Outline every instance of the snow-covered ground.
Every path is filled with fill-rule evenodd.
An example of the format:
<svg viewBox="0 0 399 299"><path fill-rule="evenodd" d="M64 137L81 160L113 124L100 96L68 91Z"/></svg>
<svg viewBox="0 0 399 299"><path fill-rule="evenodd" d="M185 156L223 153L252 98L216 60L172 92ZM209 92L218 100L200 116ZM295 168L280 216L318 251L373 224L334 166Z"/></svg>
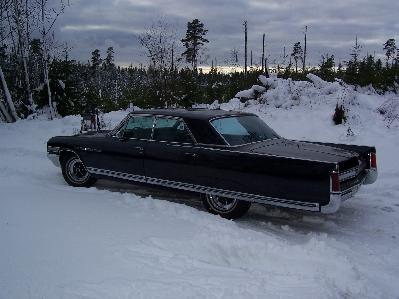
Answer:
<svg viewBox="0 0 399 299"><path fill-rule="evenodd" d="M14 124L0 124L0 298L266 298L399 298L399 129L394 127L387 128L382 116L374 111L387 99L374 94L356 93L347 125L335 126L331 123L331 115L338 99L334 90L319 92L322 87L306 86L306 91L320 89L312 95L299 92L300 103L293 105L276 105L279 92L275 88L267 91L265 104L248 105L244 109L258 114L281 135L289 138L373 145L377 146L379 178L375 184L363 187L357 195L345 203L336 215L324 215L270 208L254 204L245 218L235 221L228 221L204 212L198 199L177 193L116 183L100 182L93 188L72 188L65 183L60 172L46 157L46 142L51 136L72 134L79 125L79 117L68 117L51 121L41 120L18 121ZM116 112L106 115L106 122L117 123L127 112ZM238 106L237 100L233 100L223 108ZM346 134L350 125L353 134Z"/></svg>

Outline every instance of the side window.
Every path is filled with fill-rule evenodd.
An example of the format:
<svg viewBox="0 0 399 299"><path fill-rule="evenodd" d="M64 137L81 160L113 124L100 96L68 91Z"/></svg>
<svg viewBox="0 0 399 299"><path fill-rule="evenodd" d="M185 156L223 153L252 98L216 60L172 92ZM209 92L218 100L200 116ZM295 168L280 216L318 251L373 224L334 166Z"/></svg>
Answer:
<svg viewBox="0 0 399 299"><path fill-rule="evenodd" d="M153 123L153 117L151 116L132 116L127 122L121 132L121 136L125 138L150 139L151 139Z"/></svg>
<svg viewBox="0 0 399 299"><path fill-rule="evenodd" d="M181 119L173 118L161 117L157 117L155 126L153 139L160 141L178 142L185 143L193 143L193 140L186 127L185 123Z"/></svg>

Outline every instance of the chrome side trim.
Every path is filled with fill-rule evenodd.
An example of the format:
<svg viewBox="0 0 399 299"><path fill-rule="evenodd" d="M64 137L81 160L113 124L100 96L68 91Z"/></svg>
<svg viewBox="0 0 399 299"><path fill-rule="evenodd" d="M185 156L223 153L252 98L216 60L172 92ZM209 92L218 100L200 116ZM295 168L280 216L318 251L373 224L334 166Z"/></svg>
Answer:
<svg viewBox="0 0 399 299"><path fill-rule="evenodd" d="M146 178L145 176L129 174L116 171L102 169L90 167L86 167L89 173L94 174L100 175L113 177L123 179L139 182L146 182Z"/></svg>
<svg viewBox="0 0 399 299"><path fill-rule="evenodd" d="M209 194L211 195L215 195L247 201L278 206L298 209L310 211L320 211L320 207L318 203L304 202L295 201L287 199L269 197L258 195L210 187L181 182L148 177L143 176L102 169L87 167L87 169L90 173L95 174L133 181L140 182L183 190Z"/></svg>

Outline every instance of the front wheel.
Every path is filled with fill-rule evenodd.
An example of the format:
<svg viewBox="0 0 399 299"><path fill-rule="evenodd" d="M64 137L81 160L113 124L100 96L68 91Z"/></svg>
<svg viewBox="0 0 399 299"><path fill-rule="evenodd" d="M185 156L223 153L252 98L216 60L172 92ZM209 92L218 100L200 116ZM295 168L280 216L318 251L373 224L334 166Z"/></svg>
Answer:
<svg viewBox="0 0 399 299"><path fill-rule="evenodd" d="M62 173L65 180L69 185L76 187L89 187L93 185L96 181L96 179L91 177L89 173L81 160L76 156L70 156L63 160L62 167Z"/></svg>
<svg viewBox="0 0 399 299"><path fill-rule="evenodd" d="M203 194L203 203L205 207L210 213L214 214L219 215L224 218L231 219L236 219L241 217L250 209L251 203L246 201L218 196L217 195Z"/></svg>

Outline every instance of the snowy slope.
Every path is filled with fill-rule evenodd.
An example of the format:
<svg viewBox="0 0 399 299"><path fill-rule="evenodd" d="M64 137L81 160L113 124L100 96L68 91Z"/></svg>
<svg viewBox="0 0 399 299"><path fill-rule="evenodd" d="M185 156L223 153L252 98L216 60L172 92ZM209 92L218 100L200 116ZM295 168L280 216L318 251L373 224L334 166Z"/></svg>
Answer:
<svg viewBox="0 0 399 299"><path fill-rule="evenodd" d="M20 121L14 124L0 124L0 298L289 298L399 298L399 160L396 155L399 144L399 129L386 127L384 119L374 110L385 98L363 93L356 97L359 105L354 105L353 120L350 125L355 136L346 136L348 126L333 126L330 119L337 99L327 98L324 102L289 106L283 109L271 104L248 105L244 109L258 114L281 135L289 138L377 145L380 179L373 185L365 186L334 215L322 215L275 209L254 205L246 217L234 223L203 212L197 199L178 194L134 186L102 182L91 188L72 188L65 183L59 170L47 160L45 146L48 138L55 135L71 134L79 125L79 117L68 117L51 121L40 120ZM106 122L117 123L126 112L114 112L106 116ZM225 108L239 104L233 99Z"/></svg>

